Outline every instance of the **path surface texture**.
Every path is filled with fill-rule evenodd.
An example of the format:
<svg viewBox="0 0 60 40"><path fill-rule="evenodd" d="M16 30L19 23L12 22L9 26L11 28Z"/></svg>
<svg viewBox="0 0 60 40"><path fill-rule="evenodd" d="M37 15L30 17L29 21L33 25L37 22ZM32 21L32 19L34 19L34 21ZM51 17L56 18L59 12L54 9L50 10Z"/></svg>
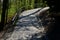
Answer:
<svg viewBox="0 0 60 40"><path fill-rule="evenodd" d="M43 27L41 22L39 22L36 15L36 11L40 10L42 8L38 8L36 9L28 10L23 12L19 15L19 19L18 19L15 27L14 28L14 29L12 33L11 32L9 33L10 32L6 33L4 40L42 40L41 37L45 35L46 32L44 31L44 27ZM3 39L2 38L2 40L3 40Z"/></svg>

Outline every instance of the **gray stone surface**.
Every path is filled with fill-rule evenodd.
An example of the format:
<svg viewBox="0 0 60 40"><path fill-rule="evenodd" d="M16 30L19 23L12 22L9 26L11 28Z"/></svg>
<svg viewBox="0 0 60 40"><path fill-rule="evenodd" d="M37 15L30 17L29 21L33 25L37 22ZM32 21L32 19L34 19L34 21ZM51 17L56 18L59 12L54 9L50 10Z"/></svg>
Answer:
<svg viewBox="0 0 60 40"><path fill-rule="evenodd" d="M45 35L46 31L45 33L44 28L41 23L41 21L39 25L39 23L36 16L34 15L30 15L28 14L32 14L30 13L37 11L39 9L41 8L39 8L37 9L36 9L25 11L22 13L20 14L22 15L20 15L15 27L14 26L14 31L11 33L6 33L5 37L6 36L8 37L6 39L6 37L2 40L35 40L39 39L40 40L39 38L40 38ZM29 15L29 16L28 16L25 15ZM26 17L25 17L23 16L27 16ZM7 36L7 35L8 35L9 36Z"/></svg>

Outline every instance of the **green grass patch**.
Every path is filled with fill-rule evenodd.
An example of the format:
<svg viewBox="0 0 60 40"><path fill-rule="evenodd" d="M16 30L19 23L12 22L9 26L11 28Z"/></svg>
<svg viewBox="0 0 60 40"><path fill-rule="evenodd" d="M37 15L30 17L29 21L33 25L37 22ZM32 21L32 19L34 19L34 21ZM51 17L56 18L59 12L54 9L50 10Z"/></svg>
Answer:
<svg viewBox="0 0 60 40"><path fill-rule="evenodd" d="M12 7L8 9L8 21L10 21L15 14L16 12L16 7L13 5L10 6Z"/></svg>

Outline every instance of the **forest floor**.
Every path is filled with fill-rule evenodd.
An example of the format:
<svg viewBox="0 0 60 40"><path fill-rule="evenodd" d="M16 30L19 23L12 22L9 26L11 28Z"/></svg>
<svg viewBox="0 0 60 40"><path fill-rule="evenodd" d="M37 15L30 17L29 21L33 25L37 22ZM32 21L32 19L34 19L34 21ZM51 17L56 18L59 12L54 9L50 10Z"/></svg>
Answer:
<svg viewBox="0 0 60 40"><path fill-rule="evenodd" d="M18 19L14 28L9 28L8 31L3 36L0 40L40 40L42 36L44 36L46 32L45 31L44 29L45 27L42 26L41 22L39 23L39 20L37 19L37 16L35 15L36 13L34 13L35 11L39 10L40 8L29 10L23 12L19 15L19 19ZM34 13L34 14L33 14Z"/></svg>

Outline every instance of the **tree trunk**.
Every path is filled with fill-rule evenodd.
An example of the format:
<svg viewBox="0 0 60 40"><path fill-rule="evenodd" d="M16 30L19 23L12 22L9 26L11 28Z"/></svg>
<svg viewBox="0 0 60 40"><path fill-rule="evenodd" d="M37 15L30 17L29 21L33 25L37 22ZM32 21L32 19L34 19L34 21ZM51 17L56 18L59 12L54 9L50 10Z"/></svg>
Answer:
<svg viewBox="0 0 60 40"><path fill-rule="evenodd" d="M3 0L3 5L1 17L1 22L0 31L3 30L5 23L5 21L6 11L8 7L7 3L8 5L8 0Z"/></svg>

